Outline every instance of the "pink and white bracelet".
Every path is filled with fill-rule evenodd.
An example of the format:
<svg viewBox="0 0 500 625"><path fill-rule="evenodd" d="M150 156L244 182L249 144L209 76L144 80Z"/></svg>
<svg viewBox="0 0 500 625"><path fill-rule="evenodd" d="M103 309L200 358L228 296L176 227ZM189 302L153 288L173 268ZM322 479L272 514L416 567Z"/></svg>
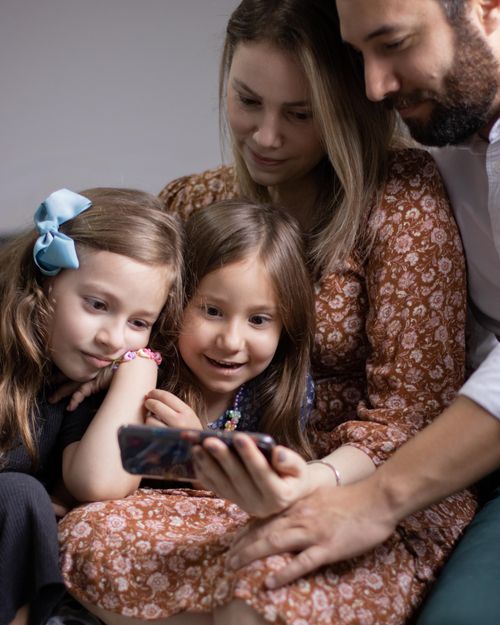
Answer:
<svg viewBox="0 0 500 625"><path fill-rule="evenodd" d="M112 364L112 369L116 370L120 364L133 360L138 356L144 358L153 360L159 367L162 361L162 357L160 353L152 350L148 348L141 348L137 351L129 350L119 359L114 360Z"/></svg>

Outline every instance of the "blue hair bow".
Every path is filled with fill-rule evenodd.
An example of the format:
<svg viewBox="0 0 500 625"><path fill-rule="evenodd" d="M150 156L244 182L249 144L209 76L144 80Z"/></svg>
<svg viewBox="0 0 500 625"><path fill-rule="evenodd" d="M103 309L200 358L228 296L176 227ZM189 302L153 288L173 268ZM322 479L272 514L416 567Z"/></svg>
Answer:
<svg viewBox="0 0 500 625"><path fill-rule="evenodd" d="M59 226L87 209L91 206L91 201L83 196L66 189L61 189L52 193L37 209L34 216L34 221L37 229L40 234L34 245L33 254L34 261L44 275L51 276L57 275L61 269L66 268L78 269L79 262L76 252L74 242L71 238L64 234L59 232Z"/></svg>

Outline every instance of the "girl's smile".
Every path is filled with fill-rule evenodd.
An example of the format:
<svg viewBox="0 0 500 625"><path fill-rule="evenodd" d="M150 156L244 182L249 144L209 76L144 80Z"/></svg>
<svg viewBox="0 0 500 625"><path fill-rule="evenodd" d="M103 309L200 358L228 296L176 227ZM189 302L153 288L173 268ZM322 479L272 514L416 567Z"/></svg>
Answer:
<svg viewBox="0 0 500 625"><path fill-rule="evenodd" d="M171 282L168 268L164 266L151 266L121 255L105 251L93 251L85 250L79 254L80 266L77 270L66 269L49 281L49 298L53 306L53 314L51 320L49 346L52 361L70 380L86 381L95 377L99 370L110 365L113 360L120 357L126 350L136 350L147 345L153 325L162 310Z"/></svg>
<svg viewBox="0 0 500 625"><path fill-rule="evenodd" d="M282 325L275 293L267 271L255 253L244 260L229 264L206 275L201 281L196 293L187 306L179 340L179 351L185 363L200 382L207 403L216 398L219 403L223 397L230 403L234 394L242 384L256 377L266 369L274 357L281 334Z"/></svg>

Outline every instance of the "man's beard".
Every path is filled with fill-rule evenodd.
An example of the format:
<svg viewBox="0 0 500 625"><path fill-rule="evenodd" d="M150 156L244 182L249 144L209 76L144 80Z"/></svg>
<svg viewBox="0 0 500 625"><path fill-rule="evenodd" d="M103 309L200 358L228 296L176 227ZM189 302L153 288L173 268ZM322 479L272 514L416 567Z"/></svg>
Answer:
<svg viewBox="0 0 500 625"><path fill-rule="evenodd" d="M432 101L433 107L430 116L426 121L410 117L404 120L413 138L422 144L435 146L454 145L460 143L485 126L490 120L493 113L493 103L500 90L499 79L499 65L489 47L463 16L454 27L455 33L455 59L452 67L444 79L444 92L440 93L426 90L416 90L409 95L397 94L387 97L387 105L391 108L404 108L426 101Z"/></svg>

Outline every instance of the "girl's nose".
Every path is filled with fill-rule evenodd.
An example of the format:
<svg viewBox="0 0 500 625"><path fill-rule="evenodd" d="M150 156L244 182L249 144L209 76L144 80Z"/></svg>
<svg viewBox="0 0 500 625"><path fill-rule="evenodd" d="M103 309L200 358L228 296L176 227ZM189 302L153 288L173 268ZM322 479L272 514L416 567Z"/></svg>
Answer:
<svg viewBox="0 0 500 625"><path fill-rule="evenodd" d="M113 324L109 323L100 327L96 334L96 342L107 350L108 353L114 353L126 348L125 347L124 335L123 328L118 324Z"/></svg>
<svg viewBox="0 0 500 625"><path fill-rule="evenodd" d="M244 339L241 328L237 322L232 322L224 325L220 330L217 339L217 343L218 347L230 352L236 352L241 350L244 342Z"/></svg>

